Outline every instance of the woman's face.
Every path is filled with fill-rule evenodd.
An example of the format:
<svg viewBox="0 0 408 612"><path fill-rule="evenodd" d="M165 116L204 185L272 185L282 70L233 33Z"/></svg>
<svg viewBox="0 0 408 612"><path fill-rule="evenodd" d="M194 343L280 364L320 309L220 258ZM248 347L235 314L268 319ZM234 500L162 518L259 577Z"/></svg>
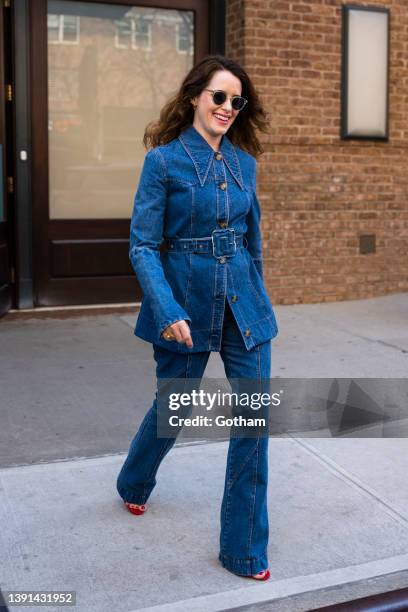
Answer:
<svg viewBox="0 0 408 612"><path fill-rule="evenodd" d="M242 85L240 79L227 70L220 70L214 73L210 81L200 95L191 100L194 105L197 104L194 115L194 120L193 124L199 131L203 131L207 133L211 140L218 140L226 133L240 111L234 110L231 105L231 97L235 95L241 95L242 91ZM222 90L227 94L227 98L222 105L215 105L212 98L212 93L206 89L217 90Z"/></svg>

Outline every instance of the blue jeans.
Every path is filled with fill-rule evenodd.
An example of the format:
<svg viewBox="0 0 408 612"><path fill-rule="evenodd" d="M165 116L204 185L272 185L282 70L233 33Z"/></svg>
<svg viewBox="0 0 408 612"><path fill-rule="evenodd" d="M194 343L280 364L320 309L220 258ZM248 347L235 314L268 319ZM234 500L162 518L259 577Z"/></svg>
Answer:
<svg viewBox="0 0 408 612"><path fill-rule="evenodd" d="M264 435L257 437L230 437L224 489L220 515L221 526L219 559L223 567L234 573L242 575L253 575L268 567L267 550L269 531L267 503L268 467L268 436ZM157 393L156 398L143 420L130 446L129 452L117 478L117 490L124 501L137 504L145 504L156 484L156 474L162 460L175 443L176 437L157 438ZM271 369L271 339L247 351L226 299L221 354L227 378L270 379ZM157 378L202 378L210 355L210 351L185 354L172 352L153 344Z"/></svg>

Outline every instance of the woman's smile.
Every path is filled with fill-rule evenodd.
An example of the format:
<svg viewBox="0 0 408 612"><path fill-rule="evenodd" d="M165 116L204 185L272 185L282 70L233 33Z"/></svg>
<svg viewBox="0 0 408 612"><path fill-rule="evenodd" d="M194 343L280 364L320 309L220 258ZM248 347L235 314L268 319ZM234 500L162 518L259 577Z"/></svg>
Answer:
<svg viewBox="0 0 408 612"><path fill-rule="evenodd" d="M213 114L216 119L218 123L225 125L228 124L229 120L230 117L222 114L222 113L215 112Z"/></svg>

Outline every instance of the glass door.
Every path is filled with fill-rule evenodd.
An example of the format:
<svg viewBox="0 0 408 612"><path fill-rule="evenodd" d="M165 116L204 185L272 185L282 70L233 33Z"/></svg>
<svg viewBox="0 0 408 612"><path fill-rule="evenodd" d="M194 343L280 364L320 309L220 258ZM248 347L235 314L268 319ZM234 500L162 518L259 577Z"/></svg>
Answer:
<svg viewBox="0 0 408 612"><path fill-rule="evenodd" d="M76 304L137 301L142 296L128 258L129 227L134 195L146 151L142 142L145 125L157 117L163 104L178 87L185 74L197 59L208 52L207 1L172 1L171 8L144 1L142 6L129 1L104 3L63 0L42 0L32 4L33 94L33 185L34 276L36 305ZM204 25L199 34L196 30L196 22Z"/></svg>
<svg viewBox="0 0 408 612"><path fill-rule="evenodd" d="M7 21L6 10L2 5L0 9L0 38L1 42L0 49L0 317L12 307L13 294L14 272L11 255L12 249L12 220L11 208L13 181L8 172L9 165L8 150L8 142L6 138L6 119L11 113L11 108L6 108L11 105L12 91L8 86L11 82L9 71L11 67L6 63L8 59L9 39L9 25Z"/></svg>

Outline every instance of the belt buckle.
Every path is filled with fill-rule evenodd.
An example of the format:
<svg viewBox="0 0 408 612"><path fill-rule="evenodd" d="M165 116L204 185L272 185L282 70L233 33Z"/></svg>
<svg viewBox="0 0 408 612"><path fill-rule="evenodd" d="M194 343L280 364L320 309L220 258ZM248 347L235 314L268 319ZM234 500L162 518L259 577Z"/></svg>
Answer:
<svg viewBox="0 0 408 612"><path fill-rule="evenodd" d="M236 247L235 228L217 228L212 231L211 237L212 243L213 256L218 259L221 257L225 257L234 256L236 252ZM234 242L233 243L234 249L233 253L223 253L220 255L216 255L215 250L216 245L214 241L214 235L217 236L220 234L222 235L227 233L232 234Z"/></svg>

